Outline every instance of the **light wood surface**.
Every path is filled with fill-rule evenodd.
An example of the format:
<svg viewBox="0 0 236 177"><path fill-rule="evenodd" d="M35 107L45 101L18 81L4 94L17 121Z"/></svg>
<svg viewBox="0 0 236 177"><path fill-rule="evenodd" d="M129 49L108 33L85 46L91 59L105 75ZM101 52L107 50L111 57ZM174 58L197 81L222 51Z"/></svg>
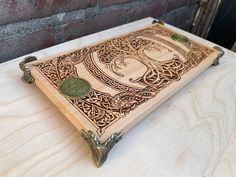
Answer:
<svg viewBox="0 0 236 177"><path fill-rule="evenodd" d="M22 74L17 65L23 57L0 65L0 79L1 83L0 94L0 177L7 177L57 176L66 177L81 176L124 177L129 176L142 177L146 176L167 177L210 177L216 167L228 141L235 127L236 104L235 100L236 88L236 55L225 49L226 54L222 59L220 65L216 67L211 67L162 105L128 133L124 137L112 150L107 161L101 168L97 169L91 161L91 154L87 145L79 135L77 130L40 91L37 87L23 83L20 79ZM87 45L92 42L106 39L114 35L121 34L149 24L154 19L148 18L137 22L102 32L31 54L37 57L42 58L56 54L59 50L64 51ZM197 37L185 34L210 46L215 45Z"/></svg>
<svg viewBox="0 0 236 177"><path fill-rule="evenodd" d="M236 177L236 131L235 131L226 148L225 151L222 156L220 161L215 170L213 174L213 177Z"/></svg>

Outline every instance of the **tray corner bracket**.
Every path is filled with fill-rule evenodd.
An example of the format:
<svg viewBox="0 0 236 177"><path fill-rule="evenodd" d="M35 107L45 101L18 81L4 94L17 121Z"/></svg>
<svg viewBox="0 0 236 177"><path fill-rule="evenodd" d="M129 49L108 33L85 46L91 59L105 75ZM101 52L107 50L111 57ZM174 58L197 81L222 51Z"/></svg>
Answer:
<svg viewBox="0 0 236 177"><path fill-rule="evenodd" d="M92 152L93 161L94 161L97 167L99 167L105 162L110 151L116 143L120 141L122 139L123 133L115 133L110 136L104 143L101 143L96 134L89 130L88 132L82 129L81 131L81 135L84 140L86 141L90 148Z"/></svg>
<svg viewBox="0 0 236 177"><path fill-rule="evenodd" d="M215 66L219 65L220 61L219 63L221 57L223 57L225 52L224 51L221 47L217 46L214 46L213 48L218 51L220 52L220 53L217 58L213 61L212 66Z"/></svg>
<svg viewBox="0 0 236 177"><path fill-rule="evenodd" d="M164 26L165 24L163 20L153 20L152 23L153 24L157 23Z"/></svg>
<svg viewBox="0 0 236 177"><path fill-rule="evenodd" d="M24 58L24 60L19 63L19 66L20 68L23 72L22 80L28 84L34 84L35 82L35 80L31 74L31 72L29 66L28 67L27 63L37 60L37 58L33 56L29 56L29 57Z"/></svg>

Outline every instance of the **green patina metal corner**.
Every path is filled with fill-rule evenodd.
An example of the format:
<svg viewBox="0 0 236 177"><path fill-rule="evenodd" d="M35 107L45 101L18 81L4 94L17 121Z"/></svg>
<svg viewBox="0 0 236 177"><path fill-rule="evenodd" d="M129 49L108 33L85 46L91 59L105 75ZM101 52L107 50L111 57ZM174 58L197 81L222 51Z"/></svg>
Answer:
<svg viewBox="0 0 236 177"><path fill-rule="evenodd" d="M87 143L89 145L92 152L93 159L97 167L99 167L106 161L108 154L115 144L121 140L123 135L123 133L115 133L110 136L104 143L101 143L100 141L95 134L91 131L86 132L85 130L81 130L81 135L83 138Z"/></svg>
<svg viewBox="0 0 236 177"><path fill-rule="evenodd" d="M164 21L160 20L153 20L152 24L158 23L159 24L164 25Z"/></svg>
<svg viewBox="0 0 236 177"><path fill-rule="evenodd" d="M221 47L217 46L214 46L213 48L218 51L220 52L220 53L217 58L213 61L212 66L216 66L219 65L219 61L221 57L223 57L225 52L224 51Z"/></svg>
<svg viewBox="0 0 236 177"><path fill-rule="evenodd" d="M87 95L91 90L91 86L89 82L87 80L80 78L76 77L78 78L69 78L63 81L62 82L59 87L60 92L66 97L68 97L74 99L83 97Z"/></svg>
<svg viewBox="0 0 236 177"><path fill-rule="evenodd" d="M185 36L178 34L173 34L171 37L172 40L177 41L181 43L188 43L189 41L189 39Z"/></svg>
<svg viewBox="0 0 236 177"><path fill-rule="evenodd" d="M31 74L31 72L28 66L27 67L27 63L37 60L37 58L33 56L28 56L30 57L26 57L23 61L19 63L19 66L20 68L23 72L22 80L27 83L30 84L34 84L35 82L35 80Z"/></svg>

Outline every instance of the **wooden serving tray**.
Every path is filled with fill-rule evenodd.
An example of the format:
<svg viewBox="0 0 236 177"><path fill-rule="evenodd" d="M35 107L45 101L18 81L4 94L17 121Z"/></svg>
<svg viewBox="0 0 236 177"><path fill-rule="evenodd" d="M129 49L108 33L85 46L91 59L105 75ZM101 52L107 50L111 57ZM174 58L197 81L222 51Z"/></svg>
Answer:
<svg viewBox="0 0 236 177"><path fill-rule="evenodd" d="M40 90L45 93L50 100L57 106L81 133L82 136L87 142L90 145L95 163L99 166L106 160L108 153L114 144L120 140L123 134L177 91L212 64L217 64L220 56L224 53L218 49L210 48L187 38L165 27L163 23L154 22L154 23L142 29L129 33L104 41L51 57L36 61L36 57L28 57L19 65L24 72L23 80L29 83L35 83Z"/></svg>

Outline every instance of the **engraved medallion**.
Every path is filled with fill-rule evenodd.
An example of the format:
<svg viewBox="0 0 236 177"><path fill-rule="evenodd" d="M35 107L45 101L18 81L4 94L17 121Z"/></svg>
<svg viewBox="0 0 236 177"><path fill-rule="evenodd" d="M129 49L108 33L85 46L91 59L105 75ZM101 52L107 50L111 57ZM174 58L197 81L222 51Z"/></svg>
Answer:
<svg viewBox="0 0 236 177"><path fill-rule="evenodd" d="M85 96L90 92L91 88L91 86L89 82L84 79L78 78L71 78L64 80L59 87L60 92L65 96L71 98L80 98Z"/></svg>
<svg viewBox="0 0 236 177"><path fill-rule="evenodd" d="M171 37L172 39L181 43L185 43L189 42L189 39L187 37L180 34L173 34Z"/></svg>

